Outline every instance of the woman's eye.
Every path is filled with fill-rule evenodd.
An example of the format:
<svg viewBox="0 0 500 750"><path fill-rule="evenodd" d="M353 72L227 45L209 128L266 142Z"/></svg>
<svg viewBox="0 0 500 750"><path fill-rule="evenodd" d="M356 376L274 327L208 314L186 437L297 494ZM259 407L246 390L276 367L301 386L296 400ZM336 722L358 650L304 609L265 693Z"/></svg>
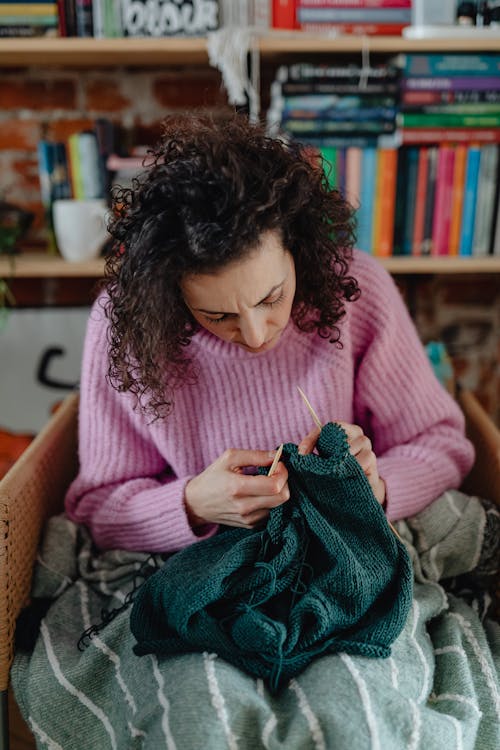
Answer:
<svg viewBox="0 0 500 750"><path fill-rule="evenodd" d="M283 292L281 292L281 294L276 298L274 300L268 301L263 302L263 304L269 307L272 307L280 303L284 300L285 296Z"/></svg>
<svg viewBox="0 0 500 750"><path fill-rule="evenodd" d="M227 316L225 315L221 317L216 319L207 317L205 316L207 321L214 324L223 322L223 321L227 319Z"/></svg>

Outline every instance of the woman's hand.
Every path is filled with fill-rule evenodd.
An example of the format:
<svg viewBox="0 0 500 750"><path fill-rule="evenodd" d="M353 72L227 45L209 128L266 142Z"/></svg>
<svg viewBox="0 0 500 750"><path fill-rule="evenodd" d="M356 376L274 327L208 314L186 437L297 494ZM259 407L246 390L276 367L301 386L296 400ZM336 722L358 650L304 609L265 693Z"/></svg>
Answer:
<svg viewBox="0 0 500 750"><path fill-rule="evenodd" d="M372 445L370 440L359 426L339 421L335 422L346 432L350 452L356 459L365 473L374 494L380 504L384 506L386 490L384 480L378 475L377 458L372 449ZM298 452L302 454L307 454L312 452L318 439L320 432L319 428L314 428L306 437L302 439L298 447Z"/></svg>
<svg viewBox="0 0 500 750"><path fill-rule="evenodd" d="M262 475L248 475L243 473L243 468L250 466L270 466L276 452L228 449L201 473L188 482L185 489L185 504L189 520L193 528L208 523L215 523L248 528L253 528L267 518L270 509L287 501L290 495L287 482L288 473L284 464L280 462L271 477Z"/></svg>

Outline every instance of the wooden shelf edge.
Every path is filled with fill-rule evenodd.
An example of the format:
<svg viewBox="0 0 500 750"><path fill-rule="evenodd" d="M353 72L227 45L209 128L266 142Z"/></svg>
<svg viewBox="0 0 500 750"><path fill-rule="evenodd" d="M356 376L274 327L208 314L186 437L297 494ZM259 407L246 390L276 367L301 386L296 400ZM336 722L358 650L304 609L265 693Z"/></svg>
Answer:
<svg viewBox="0 0 500 750"><path fill-rule="evenodd" d="M109 39L44 37L40 38L0 38L0 68L11 68L35 65L49 66L90 67L122 66L129 67L145 67L153 65L198 64L209 65L206 37L154 37ZM478 38L406 39L400 36L364 36L348 35L332 37L301 32L272 30L268 33L259 33L256 37L262 59L283 55L353 52L395 53L418 51L499 51L499 38Z"/></svg>
<svg viewBox="0 0 500 750"><path fill-rule="evenodd" d="M102 278L104 269L104 260L101 258L80 263L69 262L60 257L52 256L41 253L24 253L14 257L13 267L9 258L0 258L0 277L5 279L32 278ZM445 274L500 273L500 256L491 256L478 258L399 257L377 258L390 273L396 275L431 274Z"/></svg>

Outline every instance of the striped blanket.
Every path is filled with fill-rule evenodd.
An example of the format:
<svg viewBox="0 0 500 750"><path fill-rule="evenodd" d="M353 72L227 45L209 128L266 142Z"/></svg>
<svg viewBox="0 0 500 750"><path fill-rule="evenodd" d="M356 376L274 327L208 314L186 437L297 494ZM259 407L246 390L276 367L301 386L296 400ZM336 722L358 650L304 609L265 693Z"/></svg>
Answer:
<svg viewBox="0 0 500 750"><path fill-rule="evenodd" d="M454 580L475 569L481 556L488 514L478 500L455 491L446 493L421 514L396 525L412 558L415 575L414 599L406 625L392 647L389 659L374 659L342 653L319 657L277 694L271 695L261 680L250 677L210 652L164 657L134 655L127 603L142 580L162 563L162 558L120 551L96 554L86 531L59 515L50 521L39 556L33 591L34 596L54 600L41 623L34 649L17 654L12 671L12 683L22 712L36 738L38 747L53 750L105 750L109 749L180 750L310 750L415 750L419 749L496 750L500 747L500 626L487 618L482 621L476 598L449 592Z"/></svg>

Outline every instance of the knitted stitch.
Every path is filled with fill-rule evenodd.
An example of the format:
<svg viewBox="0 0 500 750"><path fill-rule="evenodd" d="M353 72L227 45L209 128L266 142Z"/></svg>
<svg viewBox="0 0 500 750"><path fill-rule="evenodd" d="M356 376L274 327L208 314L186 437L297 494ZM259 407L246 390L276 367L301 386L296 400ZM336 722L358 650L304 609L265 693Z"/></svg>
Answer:
<svg viewBox="0 0 500 750"><path fill-rule="evenodd" d="M268 680L271 691L276 691L320 653L341 651L373 657L388 657L391 644L403 628L412 599L412 566L404 545L394 536L359 464L349 451L346 436L340 426L330 423L323 428L318 443L318 454L299 455L295 444L285 444L282 455L289 472L290 500L271 511L264 530L229 529L187 548L169 558L162 569L149 578L138 591L131 614L131 629L138 642L134 649L138 655L150 653L167 654L209 650L251 674Z"/></svg>

